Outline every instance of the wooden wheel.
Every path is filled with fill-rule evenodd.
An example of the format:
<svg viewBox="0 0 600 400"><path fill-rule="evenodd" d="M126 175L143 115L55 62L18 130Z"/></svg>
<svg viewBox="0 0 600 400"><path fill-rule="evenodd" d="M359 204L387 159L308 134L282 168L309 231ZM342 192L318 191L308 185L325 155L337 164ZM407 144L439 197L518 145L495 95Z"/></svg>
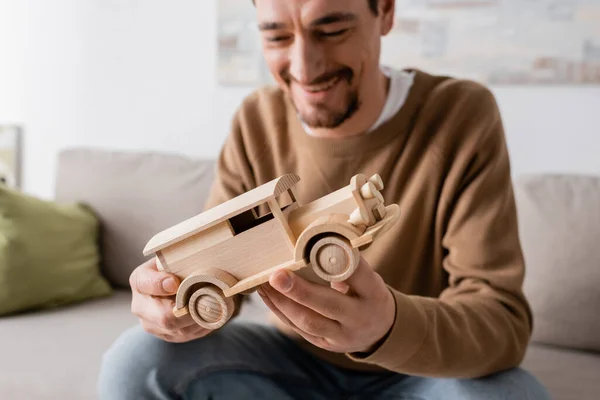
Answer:
<svg viewBox="0 0 600 400"><path fill-rule="evenodd" d="M235 306L234 302L232 298L226 298L221 290L215 286L209 285L201 288L197 290L191 295L188 306L191 315L195 322L201 326L208 329L216 329L221 327L229 320L233 313Z"/></svg>
<svg viewBox="0 0 600 400"><path fill-rule="evenodd" d="M321 278L327 281L343 281L353 274L358 264L360 255L358 249L352 247L347 239L332 235L324 237L318 240L311 249L309 258L314 272Z"/></svg>

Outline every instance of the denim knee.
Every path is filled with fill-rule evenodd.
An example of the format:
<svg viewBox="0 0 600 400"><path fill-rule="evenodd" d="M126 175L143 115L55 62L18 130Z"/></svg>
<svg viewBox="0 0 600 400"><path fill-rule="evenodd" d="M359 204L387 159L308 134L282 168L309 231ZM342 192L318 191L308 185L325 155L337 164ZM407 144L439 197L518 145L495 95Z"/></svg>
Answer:
<svg viewBox="0 0 600 400"><path fill-rule="evenodd" d="M232 321L217 331L203 338L185 343L172 343L166 342L144 331L141 326L134 327L124 332L103 355L98 382L99 398L112 400L127 399L163 399L180 398L190 384L199 377L217 371L225 372L232 371L262 372L268 374L279 372L282 365L287 364L285 342L276 334L274 329ZM277 347L283 351L270 351Z"/></svg>
<svg viewBox="0 0 600 400"><path fill-rule="evenodd" d="M477 379L459 379L447 380L445 385L437 388L447 394L445 398L471 400L479 399L498 400L511 399L534 400L550 400L550 396L542 384L532 375L528 372L520 368L516 368L501 372Z"/></svg>
<svg viewBox="0 0 600 400"><path fill-rule="evenodd" d="M98 376L97 389L100 400L108 399L113 400L143 398L156 398L157 391L153 390L153 395L149 395L149 387L152 383L151 375L156 375L156 370L160 368L162 360L160 348L162 344L160 340L147 333L139 325L124 331L102 356L100 372Z"/></svg>

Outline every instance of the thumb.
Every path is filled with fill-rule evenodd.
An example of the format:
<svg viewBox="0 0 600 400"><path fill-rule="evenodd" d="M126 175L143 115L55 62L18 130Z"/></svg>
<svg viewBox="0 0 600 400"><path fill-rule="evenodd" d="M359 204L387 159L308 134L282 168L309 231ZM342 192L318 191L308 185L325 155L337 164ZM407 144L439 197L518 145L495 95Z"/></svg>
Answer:
<svg viewBox="0 0 600 400"><path fill-rule="evenodd" d="M175 295L180 283L179 279L176 275L157 270L156 259L152 258L135 269L130 276L130 285L132 290L144 295L163 296Z"/></svg>

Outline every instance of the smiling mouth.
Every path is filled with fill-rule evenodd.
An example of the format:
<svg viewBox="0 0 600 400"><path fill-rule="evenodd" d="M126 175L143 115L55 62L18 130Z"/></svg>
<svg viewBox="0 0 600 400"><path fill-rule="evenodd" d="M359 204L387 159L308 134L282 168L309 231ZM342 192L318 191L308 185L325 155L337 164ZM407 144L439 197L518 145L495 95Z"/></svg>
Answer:
<svg viewBox="0 0 600 400"><path fill-rule="evenodd" d="M340 75L333 77L327 81L316 85L308 85L310 86L303 85L302 88L306 91L312 93L324 92L334 87L341 79Z"/></svg>

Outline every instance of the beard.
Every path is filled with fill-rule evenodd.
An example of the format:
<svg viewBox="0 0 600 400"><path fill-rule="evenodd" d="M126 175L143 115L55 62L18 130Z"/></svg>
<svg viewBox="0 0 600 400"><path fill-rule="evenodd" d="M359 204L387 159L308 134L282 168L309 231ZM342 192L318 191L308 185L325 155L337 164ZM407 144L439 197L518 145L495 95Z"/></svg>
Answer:
<svg viewBox="0 0 600 400"><path fill-rule="evenodd" d="M358 110L359 106L358 93L355 91L351 91L345 98L343 106L336 110L329 107L323 104L317 104L314 106L314 110L306 112L301 111L294 105L300 117L305 124L311 128L325 128L332 129L338 127L352 116Z"/></svg>
<svg viewBox="0 0 600 400"><path fill-rule="evenodd" d="M360 103L357 89L351 89L344 98L343 103L333 106L329 106L322 103L311 104L312 110L303 110L298 107L292 95L290 95L291 101L301 120L309 127L314 129L319 128L324 128L331 129L339 126L355 114L360 107ZM326 82L335 77L340 77L340 83L346 81L351 88L353 73L351 69L346 68L333 72L324 74L311 82L311 86ZM281 74L291 94L291 84L293 79L287 70L281 72Z"/></svg>

